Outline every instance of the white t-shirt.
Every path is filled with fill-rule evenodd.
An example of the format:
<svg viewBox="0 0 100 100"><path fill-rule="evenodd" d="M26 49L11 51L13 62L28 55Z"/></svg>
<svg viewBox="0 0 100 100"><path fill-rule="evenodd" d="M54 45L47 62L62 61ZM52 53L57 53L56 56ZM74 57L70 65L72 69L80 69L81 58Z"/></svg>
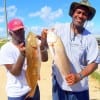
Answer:
<svg viewBox="0 0 100 100"><path fill-rule="evenodd" d="M19 97L27 93L30 89L27 83L25 76L26 64L26 60L25 63L24 63L22 71L20 76L16 76L12 75L7 69L7 82L6 86L7 96L12 97ZM5 44L1 47L0 52L0 65L9 64L14 64L17 60L20 52L19 51L17 47L12 44L14 43L11 42L9 42Z"/></svg>
<svg viewBox="0 0 100 100"><path fill-rule="evenodd" d="M60 25L55 25L54 29L55 27L57 34L57 35L61 37L63 43L65 48L65 50L69 59L71 63L71 72L74 73L78 73L84 69L87 65L88 64L93 63L91 62L96 61L98 54L98 45L96 39L92 36L90 32L85 29L83 33L81 34L77 34L79 35L74 36L74 34L71 30L70 28L70 24L58 24ZM56 77L58 83L63 90L72 91L83 91L88 89L88 78L86 77L82 80L74 85L70 86L69 87L64 77L62 76L61 75L58 70L56 66L57 65L53 65L53 73Z"/></svg>

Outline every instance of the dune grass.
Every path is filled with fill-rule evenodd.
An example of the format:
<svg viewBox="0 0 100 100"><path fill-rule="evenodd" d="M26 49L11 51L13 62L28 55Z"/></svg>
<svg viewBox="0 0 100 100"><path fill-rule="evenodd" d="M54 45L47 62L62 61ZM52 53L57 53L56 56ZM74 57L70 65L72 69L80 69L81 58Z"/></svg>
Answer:
<svg viewBox="0 0 100 100"><path fill-rule="evenodd" d="M91 77L95 79L100 83L100 73L96 72L93 72L91 75Z"/></svg>
<svg viewBox="0 0 100 100"><path fill-rule="evenodd" d="M0 47L5 44L8 40L7 39L4 39L0 40Z"/></svg>
<svg viewBox="0 0 100 100"><path fill-rule="evenodd" d="M0 45L0 47L4 44L6 43L1 42Z"/></svg>

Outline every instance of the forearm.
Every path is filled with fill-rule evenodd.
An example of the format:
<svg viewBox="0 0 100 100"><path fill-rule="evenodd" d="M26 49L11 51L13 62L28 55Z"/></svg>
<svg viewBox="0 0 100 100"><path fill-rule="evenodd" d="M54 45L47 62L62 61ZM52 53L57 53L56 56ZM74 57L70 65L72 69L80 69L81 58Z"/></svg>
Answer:
<svg viewBox="0 0 100 100"><path fill-rule="evenodd" d="M85 67L87 68L84 68L79 74L83 75L82 76L82 78L83 78L89 75L97 69L98 65L99 64L93 63L90 64Z"/></svg>
<svg viewBox="0 0 100 100"><path fill-rule="evenodd" d="M43 62L48 61L48 52L46 47L41 47L43 48L40 48L41 55L41 59Z"/></svg>
<svg viewBox="0 0 100 100"><path fill-rule="evenodd" d="M6 67L10 72L12 74L16 76L20 75L20 74L22 70L23 65L25 58L25 56L21 54L20 54L18 58L16 63L14 64L7 64L5 65Z"/></svg>
<svg viewBox="0 0 100 100"><path fill-rule="evenodd" d="M76 74L72 73L71 73L66 76L66 80L68 84L69 85L73 85L80 81L81 80L85 77L89 75L96 70L96 69L98 65L99 64L93 63L92 63L87 66L85 67L87 68L85 68L80 72Z"/></svg>

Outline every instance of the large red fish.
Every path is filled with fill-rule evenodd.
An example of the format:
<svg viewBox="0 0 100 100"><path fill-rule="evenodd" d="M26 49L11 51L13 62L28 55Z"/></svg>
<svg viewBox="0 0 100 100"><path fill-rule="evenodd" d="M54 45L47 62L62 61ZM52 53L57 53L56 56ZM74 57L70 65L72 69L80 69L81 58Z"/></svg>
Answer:
<svg viewBox="0 0 100 100"><path fill-rule="evenodd" d="M28 95L28 97L32 97L34 95L35 91L38 81L38 80L40 77L40 73L41 59L40 51L39 42L35 34L31 32L30 32L27 37L26 42L26 54L27 64L26 77L28 84L31 89L31 90Z"/></svg>
<svg viewBox="0 0 100 100"><path fill-rule="evenodd" d="M59 36L58 36L52 31L48 31L47 36L47 40L50 51L53 58L54 62L57 66L62 76L65 76L70 73L70 68L71 68L69 60L65 51L64 45L63 44Z"/></svg>

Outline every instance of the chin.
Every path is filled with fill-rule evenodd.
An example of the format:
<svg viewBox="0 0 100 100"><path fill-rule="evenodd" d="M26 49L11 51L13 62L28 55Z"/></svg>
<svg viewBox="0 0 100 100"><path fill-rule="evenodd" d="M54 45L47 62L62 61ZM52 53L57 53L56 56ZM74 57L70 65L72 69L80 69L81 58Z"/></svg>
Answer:
<svg viewBox="0 0 100 100"><path fill-rule="evenodd" d="M84 24L78 22L74 24L75 26L79 27L83 27Z"/></svg>

